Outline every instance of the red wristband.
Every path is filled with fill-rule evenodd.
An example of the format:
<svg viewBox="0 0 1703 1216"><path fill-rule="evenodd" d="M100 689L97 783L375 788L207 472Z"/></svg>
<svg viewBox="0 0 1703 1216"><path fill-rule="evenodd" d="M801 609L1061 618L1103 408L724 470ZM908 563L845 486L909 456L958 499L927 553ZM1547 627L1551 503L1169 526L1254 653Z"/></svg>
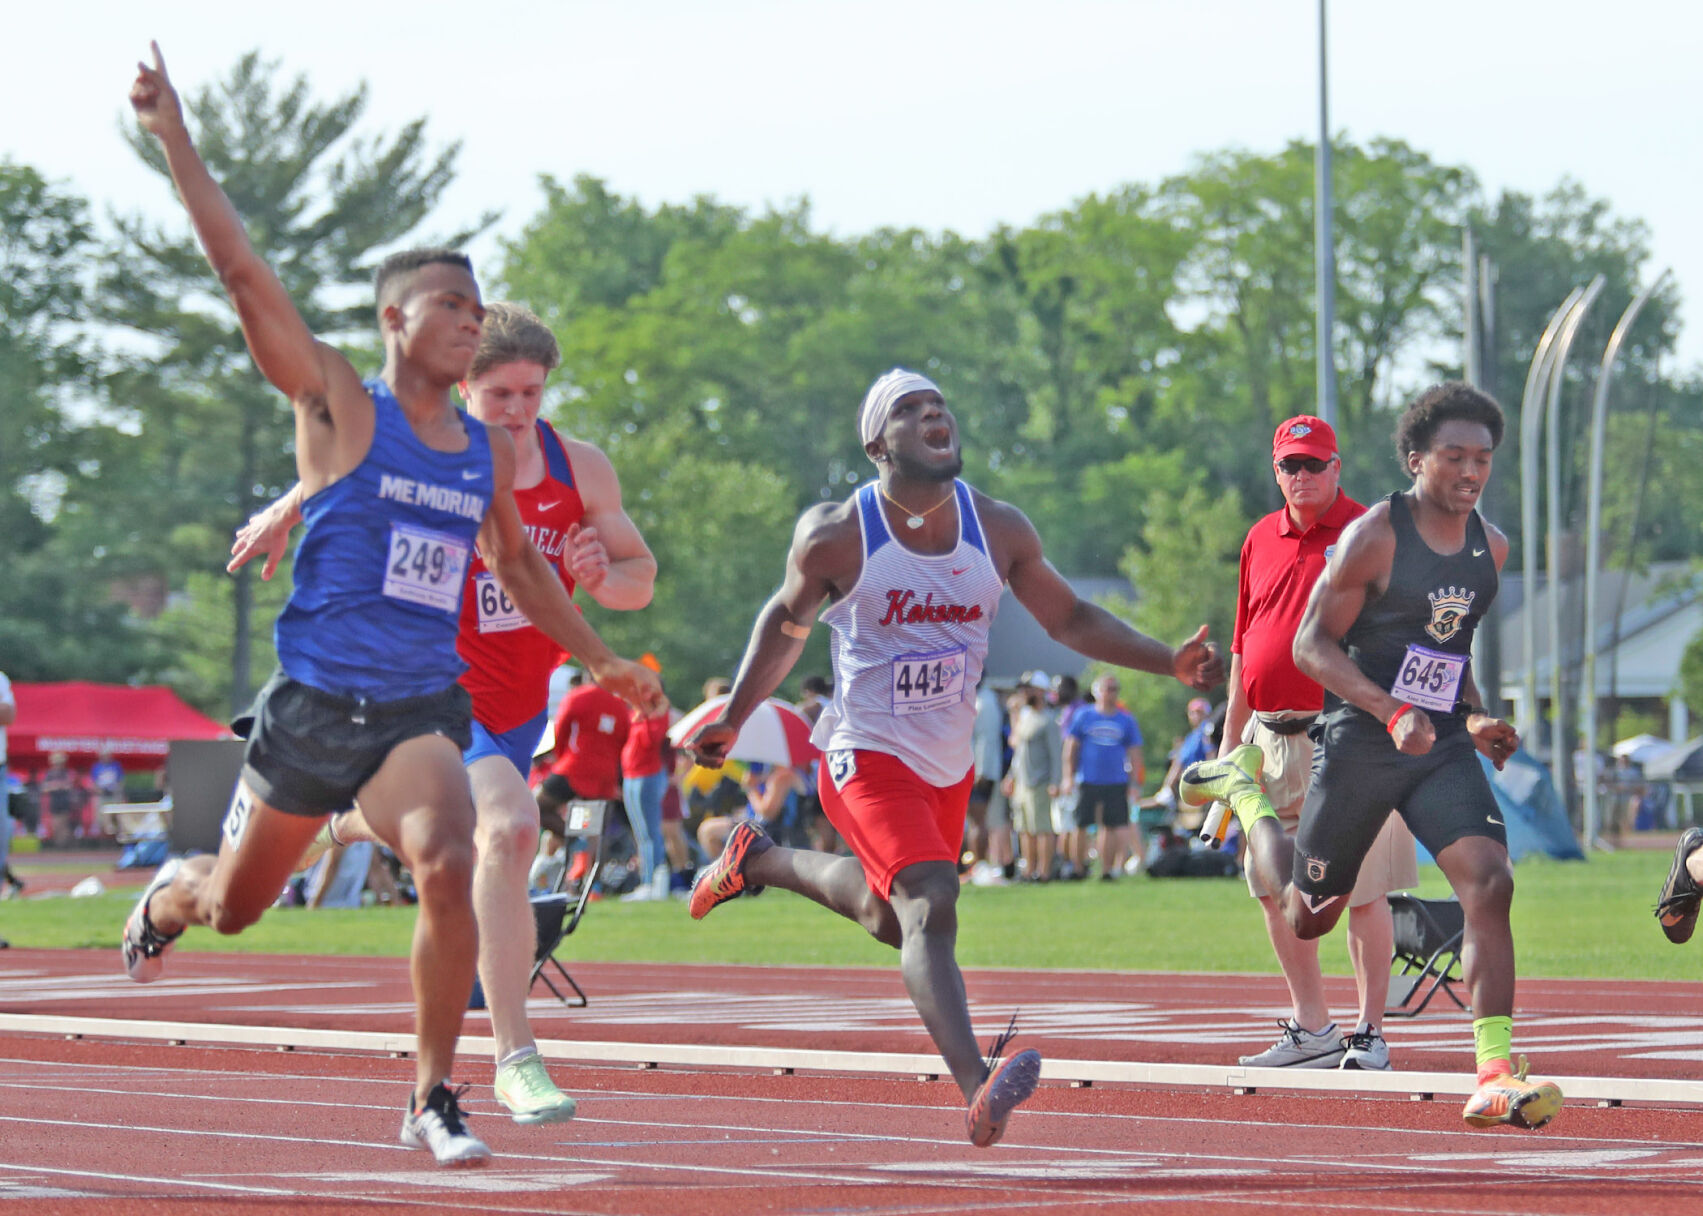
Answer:
<svg viewBox="0 0 1703 1216"><path fill-rule="evenodd" d="M1402 703L1386 723L1386 729L1392 736L1397 722L1407 713L1413 710L1415 706L1409 703Z"/></svg>

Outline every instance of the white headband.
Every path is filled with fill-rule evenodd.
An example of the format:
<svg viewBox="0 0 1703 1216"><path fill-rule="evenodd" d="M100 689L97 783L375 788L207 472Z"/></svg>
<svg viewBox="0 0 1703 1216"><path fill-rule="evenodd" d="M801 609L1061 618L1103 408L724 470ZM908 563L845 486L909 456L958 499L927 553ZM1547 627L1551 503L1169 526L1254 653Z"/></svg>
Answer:
<svg viewBox="0 0 1703 1216"><path fill-rule="evenodd" d="M900 368L894 368L877 379L869 389L861 405L859 415L859 427L861 442L866 445L880 437L895 405L903 396L920 391L940 392L934 382L919 374Z"/></svg>

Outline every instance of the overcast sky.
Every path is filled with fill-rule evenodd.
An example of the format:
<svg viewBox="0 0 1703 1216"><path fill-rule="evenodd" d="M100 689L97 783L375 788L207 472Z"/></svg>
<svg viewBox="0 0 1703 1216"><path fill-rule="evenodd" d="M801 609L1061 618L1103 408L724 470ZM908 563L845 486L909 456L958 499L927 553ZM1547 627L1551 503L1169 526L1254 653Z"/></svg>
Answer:
<svg viewBox="0 0 1703 1216"><path fill-rule="evenodd" d="M0 154L35 167L96 201L168 216L174 200L135 161L117 134L136 60L157 37L177 84L187 90L225 74L239 55L255 47L309 78L322 100L366 80L372 88L367 130L387 130L423 114L436 141L462 140L461 176L446 198L443 229L494 207L506 213L498 231L511 235L538 210L537 175L591 173L651 206L704 193L756 208L809 196L818 226L844 236L888 224L981 235L1000 222L1021 226L1086 194L1184 171L1199 153L1235 146L1266 153L1318 129L1316 0L651 0L484 0L474 3L295 0L285 6L178 0L163 5L73 0L10 12L8 76L14 82ZM1654 273L1671 266L1688 300L1703 286L1703 148L1696 81L1703 9L1666 0L1436 0L1421 6L1374 0L1333 0L1330 15L1331 127L1353 138L1400 137L1443 162L1471 167L1487 188L1543 193L1569 174L1623 215L1650 225ZM1690 306L1680 348L1683 365L1703 364L1703 326Z"/></svg>

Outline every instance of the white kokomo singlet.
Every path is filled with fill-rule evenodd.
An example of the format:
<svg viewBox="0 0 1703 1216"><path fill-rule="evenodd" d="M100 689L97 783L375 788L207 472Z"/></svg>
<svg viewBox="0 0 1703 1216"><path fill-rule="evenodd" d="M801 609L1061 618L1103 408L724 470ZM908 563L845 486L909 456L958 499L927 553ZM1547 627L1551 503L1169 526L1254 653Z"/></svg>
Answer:
<svg viewBox="0 0 1703 1216"><path fill-rule="evenodd" d="M955 548L936 557L908 550L887 527L875 481L862 486L855 496L863 539L863 565L856 583L820 617L832 627L833 698L814 728L812 740L821 750L864 749L895 755L932 786L956 785L971 768L976 692L1003 583L993 564L968 485L954 481L960 532Z"/></svg>

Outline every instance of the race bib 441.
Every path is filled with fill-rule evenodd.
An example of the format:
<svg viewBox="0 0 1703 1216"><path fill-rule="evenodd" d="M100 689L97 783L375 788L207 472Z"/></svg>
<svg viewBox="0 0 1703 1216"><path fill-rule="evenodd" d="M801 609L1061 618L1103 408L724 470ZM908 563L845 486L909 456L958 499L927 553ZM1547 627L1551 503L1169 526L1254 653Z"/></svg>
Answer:
<svg viewBox="0 0 1703 1216"><path fill-rule="evenodd" d="M926 712L954 704L963 700L966 668L966 649L957 647L922 654L902 655L892 661L891 677L892 713L899 716Z"/></svg>

